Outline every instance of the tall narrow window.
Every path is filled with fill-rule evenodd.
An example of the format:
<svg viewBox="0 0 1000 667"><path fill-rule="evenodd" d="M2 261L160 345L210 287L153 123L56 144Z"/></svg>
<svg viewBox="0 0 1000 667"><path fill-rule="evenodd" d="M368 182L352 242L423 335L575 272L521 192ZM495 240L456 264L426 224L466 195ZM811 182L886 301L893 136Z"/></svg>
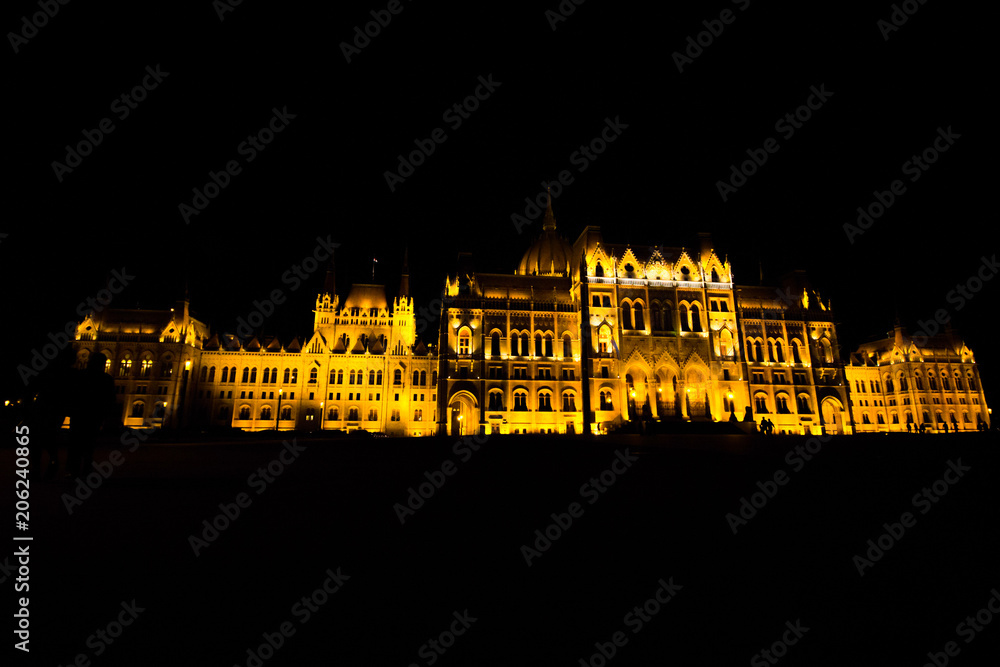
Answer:
<svg viewBox="0 0 1000 667"><path fill-rule="evenodd" d="M624 301L621 306L621 316L622 328L625 330L629 330L633 329L632 314L631 305Z"/></svg>

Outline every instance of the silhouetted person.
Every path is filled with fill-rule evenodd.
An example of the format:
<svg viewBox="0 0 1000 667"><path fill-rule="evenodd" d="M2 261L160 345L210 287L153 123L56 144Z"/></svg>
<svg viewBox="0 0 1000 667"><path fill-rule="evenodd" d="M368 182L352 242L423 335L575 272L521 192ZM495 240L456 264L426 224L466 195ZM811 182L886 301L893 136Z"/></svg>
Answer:
<svg viewBox="0 0 1000 667"><path fill-rule="evenodd" d="M69 402L75 393L75 380L79 372L73 368L76 357L72 346L62 349L37 378L37 390L30 408L29 422L33 436L31 450L32 466L36 475L48 479L56 474L58 467L58 447L61 428L69 411ZM48 455L48 464L43 474L42 465L43 449Z"/></svg>
<svg viewBox="0 0 1000 667"><path fill-rule="evenodd" d="M767 419L762 417L760 424L760 432L763 436L768 434Z"/></svg>
<svg viewBox="0 0 1000 667"><path fill-rule="evenodd" d="M773 434L774 425L772 421L768 418L766 420L766 426L768 436Z"/></svg>
<svg viewBox="0 0 1000 667"><path fill-rule="evenodd" d="M75 395L71 397L70 414L70 440L67 471L70 476L86 472L91 463L96 440L103 427L116 421L116 406L114 381L105 371L107 358L102 352L90 355L86 370L79 372Z"/></svg>
<svg viewBox="0 0 1000 667"><path fill-rule="evenodd" d="M739 421L734 413L736 412L732 412L731 411L730 416L728 421L735 424L740 422Z"/></svg>
<svg viewBox="0 0 1000 667"><path fill-rule="evenodd" d="M945 435L946 434L950 431L949 430L947 422L942 422L942 427L944 431Z"/></svg>
<svg viewBox="0 0 1000 667"><path fill-rule="evenodd" d="M907 432L910 433L912 432L911 425L911 423L907 421L906 426Z"/></svg>

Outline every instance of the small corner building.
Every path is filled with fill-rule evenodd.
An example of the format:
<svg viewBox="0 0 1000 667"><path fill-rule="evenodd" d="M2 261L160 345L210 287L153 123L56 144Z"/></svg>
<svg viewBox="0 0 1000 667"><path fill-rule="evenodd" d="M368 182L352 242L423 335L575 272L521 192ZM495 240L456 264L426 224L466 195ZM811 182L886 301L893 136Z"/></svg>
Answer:
<svg viewBox="0 0 1000 667"><path fill-rule="evenodd" d="M133 427L233 427L244 430L365 431L401 436L545 433L604 433L634 421L773 421L776 433L821 434L917 431L975 431L990 422L974 355L952 330L916 344L899 325L887 339L863 344L843 362L831 307L800 271L773 287L738 285L728 258L717 255L710 234L700 233L696 247L634 246L606 241L599 227L588 226L571 242L559 233L550 201L539 233L511 273L477 273L472 256L463 252L447 277L436 341L419 340L406 263L397 295L390 300L384 285L356 283L340 299L331 265L315 302L313 331L308 338L286 340L215 333L190 314L186 299L165 310L108 309L85 318L77 327L75 345L80 366L96 351L106 354L125 425Z"/></svg>

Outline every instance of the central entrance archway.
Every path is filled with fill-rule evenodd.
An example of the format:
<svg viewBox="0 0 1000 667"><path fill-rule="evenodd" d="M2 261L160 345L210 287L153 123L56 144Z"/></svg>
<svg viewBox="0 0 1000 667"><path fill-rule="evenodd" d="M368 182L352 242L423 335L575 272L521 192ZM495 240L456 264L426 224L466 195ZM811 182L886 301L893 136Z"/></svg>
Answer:
<svg viewBox="0 0 1000 667"><path fill-rule="evenodd" d="M479 417L478 402L475 396L466 391L461 391L452 396L449 403L449 436L458 437L477 434L479 429Z"/></svg>

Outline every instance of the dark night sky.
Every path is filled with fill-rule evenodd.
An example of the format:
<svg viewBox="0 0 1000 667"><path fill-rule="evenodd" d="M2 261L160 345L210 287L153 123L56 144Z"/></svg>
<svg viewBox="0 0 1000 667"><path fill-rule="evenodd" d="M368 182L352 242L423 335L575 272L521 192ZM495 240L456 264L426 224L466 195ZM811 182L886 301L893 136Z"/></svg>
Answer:
<svg viewBox="0 0 1000 667"><path fill-rule="evenodd" d="M473 251L479 271L512 271L540 223L518 235L509 217L563 168L576 176L554 204L560 229L572 242L586 224L600 225L608 242L693 246L696 231L712 231L719 251L730 255L738 282L756 284L760 260L766 282L801 267L837 309L842 343L850 347L890 329L895 307L911 325L947 307L983 365L986 387L1000 386L1000 363L987 338L1000 286L990 283L957 313L945 295L998 249L991 205L994 119L986 120L992 24L968 9L929 2L886 41L875 24L893 11L889 3L778 7L771 3L686 3L680 8L587 1L553 31L544 13L559 4L554 0L532 6L403 3L403 10L348 64L338 46L386 3L283 6L245 1L221 21L209 1L185 6L70 3L14 54L8 39L7 210L1 230L0 267L8 297L2 343L5 390L19 385L15 367L75 315L76 304L101 289L110 270L125 267L137 277L113 305L165 307L181 295L186 274L194 313L224 331L273 288L289 289L280 276L328 234L339 244L338 281L342 296L351 280L370 281L371 256L379 258L377 277L395 293L403 247L409 247L412 288L422 306L438 294L459 250ZM321 271L264 325L269 333L307 335ZM895 179L906 179L907 190L870 230L850 244L841 226ZM187 226L177 207L233 158L244 170ZM724 203L715 183L770 136L781 148ZM440 126L448 139L393 193L383 173ZM108 116L116 127L78 167L58 181L50 164ZM736 19L680 74L670 56L728 7ZM949 126L962 137L915 183L901 172L903 164ZM823 84L834 95L789 139L775 131L775 121L806 101L810 87ZM237 151L241 142L267 124L276 106L297 116L250 164ZM569 155L598 134L609 116L629 126L582 174ZM142 81L147 65L170 73L125 120L112 111L112 101ZM455 130L441 117L444 111L473 92L481 75L502 84ZM36 5L20 1L5 8L5 32L16 29Z"/></svg>

